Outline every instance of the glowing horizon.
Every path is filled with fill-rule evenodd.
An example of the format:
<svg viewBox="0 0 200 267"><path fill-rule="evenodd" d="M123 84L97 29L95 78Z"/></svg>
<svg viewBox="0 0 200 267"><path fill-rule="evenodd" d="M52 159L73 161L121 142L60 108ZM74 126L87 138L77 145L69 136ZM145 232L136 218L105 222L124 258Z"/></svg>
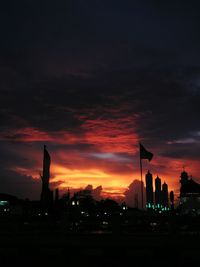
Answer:
<svg viewBox="0 0 200 267"><path fill-rule="evenodd" d="M115 133L117 126L112 123L112 135L108 134L111 126L109 126L109 131L103 130L98 137L97 134L98 128L104 128L102 122L100 127L98 121L97 125L93 123L94 127L90 128L90 135L82 135L70 134L66 132L52 133L42 132L31 127L25 128L23 136L17 136L15 141L19 144L28 145L29 149L25 152L19 150L19 157L34 157L34 164L29 167L24 165L11 167L12 170L23 175L31 176L34 179L38 179L42 166L42 143L48 143L47 148L51 156L51 177L50 182L53 187L57 187L64 191L68 188L77 189L85 188L88 184L94 187L103 186L102 195L109 197L123 196L129 185L135 180L140 180L139 159L139 139L136 134L132 139L132 130L125 134L118 129ZM158 156L159 152L158 148L148 146L148 149L154 153L154 157L150 163L147 160L143 160L143 181L145 186L145 175L148 169L153 175L154 180L157 175L162 179L162 183L165 181L168 185L169 191L173 190L177 195L179 190L179 179L183 164L182 160L178 159L171 159L167 157ZM189 160L188 162L192 168L188 168L190 174L190 169L195 169L198 163L196 160ZM78 149L80 141L84 148ZM118 146L112 144L116 141L118 142ZM65 149L66 144L73 147L67 147L66 152ZM66 141L66 136L69 137ZM92 147L89 146L92 142Z"/></svg>

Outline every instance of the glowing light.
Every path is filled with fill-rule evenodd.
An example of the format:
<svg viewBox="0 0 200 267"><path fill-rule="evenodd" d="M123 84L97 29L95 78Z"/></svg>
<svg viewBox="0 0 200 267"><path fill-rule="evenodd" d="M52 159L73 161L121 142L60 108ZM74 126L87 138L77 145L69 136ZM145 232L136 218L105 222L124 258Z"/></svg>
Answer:
<svg viewBox="0 0 200 267"><path fill-rule="evenodd" d="M0 206L5 206L9 204L9 202L7 201L0 201Z"/></svg>
<svg viewBox="0 0 200 267"><path fill-rule="evenodd" d="M132 116L120 117L115 120L110 121L104 118L90 119L85 114L79 117L82 122L81 127L85 135L65 131L53 132L47 132L30 126L1 134L1 139L9 139L22 142L42 142L47 141L51 143L76 145L81 144L94 146L94 150L75 151L74 149L66 151L61 148L58 149L52 148L52 154L51 177L50 182L55 183L59 182L59 187L64 190L68 188L83 188L89 184L92 184L94 188L102 184L103 188L102 197L124 197L124 192L129 184L135 179L139 177L138 173L134 171L130 162L138 151L138 135L135 127L137 127ZM167 166L167 168L159 169L161 176L165 177L170 190L175 188L179 188L179 182L180 170L182 167L182 160L156 156L154 160L154 170L158 166ZM35 177L40 179L38 174L41 169L41 152L26 150L26 158L34 158L36 161L35 166L28 167L26 166L11 166L11 169L21 174ZM187 164L191 166L190 169L198 169L199 163L197 160L189 160ZM170 178L172 174L177 177L176 181ZM192 171L194 176L197 174Z"/></svg>
<svg viewBox="0 0 200 267"><path fill-rule="evenodd" d="M107 173L104 171L100 169L81 169L83 170L77 169L70 169L57 164L52 164L52 168L51 169L53 174L53 178L51 180L52 183L56 182L60 182L60 188L63 189L70 187L73 188L78 188L83 187L83 188L89 184L92 184L94 188L95 187L100 186L98 185L104 184L105 188L103 194L108 195L108 197L110 193L118 195L121 194L123 197L123 193L126 189L127 185L127 180L129 180L128 184L132 179L127 175L122 176L120 175L114 175L111 173Z"/></svg>

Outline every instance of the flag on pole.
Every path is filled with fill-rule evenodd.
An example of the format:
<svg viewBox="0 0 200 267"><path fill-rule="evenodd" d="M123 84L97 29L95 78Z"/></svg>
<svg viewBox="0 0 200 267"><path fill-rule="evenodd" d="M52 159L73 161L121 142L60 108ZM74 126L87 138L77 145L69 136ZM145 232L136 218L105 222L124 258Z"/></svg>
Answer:
<svg viewBox="0 0 200 267"><path fill-rule="evenodd" d="M153 157L153 153L150 152L146 150L142 144L140 142L140 159L149 159L147 160L151 161Z"/></svg>
<svg viewBox="0 0 200 267"><path fill-rule="evenodd" d="M140 163L141 179L141 205L143 210L143 188L142 173L142 159L148 159L150 162L153 157L153 153L152 153L144 148L144 147L140 142L139 146L140 144Z"/></svg>

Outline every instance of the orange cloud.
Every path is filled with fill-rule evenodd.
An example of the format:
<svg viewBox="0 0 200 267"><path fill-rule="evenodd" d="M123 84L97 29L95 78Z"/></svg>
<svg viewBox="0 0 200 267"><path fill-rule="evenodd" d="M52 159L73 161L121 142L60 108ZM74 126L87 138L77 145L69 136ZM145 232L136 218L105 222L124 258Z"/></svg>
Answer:
<svg viewBox="0 0 200 267"><path fill-rule="evenodd" d="M98 147L101 151L108 152L125 152L136 153L136 147L139 138L135 131L136 128L133 117L126 117L128 118L108 119L101 118L95 119L90 119L86 120L84 124L83 123L82 128L85 132L85 138L87 143L93 144Z"/></svg>
<svg viewBox="0 0 200 267"><path fill-rule="evenodd" d="M139 137L136 130L137 126L134 120L131 116L117 118L112 120L107 118L101 117L94 119L81 116L82 123L78 132L62 131L57 131L47 132L31 127L21 128L11 132L3 132L0 136L0 140L9 140L26 144L49 143L48 148L52 158L51 173L51 181L53 185L59 183L60 189L85 187L87 184L91 184L95 187L101 185L103 186L103 196L118 196L122 197L125 190L134 179L140 179L138 145ZM188 172L192 174L197 180L200 169L198 160L189 159L185 160L159 156L159 147L154 150L153 148L154 159L150 162L143 160L143 180L147 170L150 169L154 176L159 175L163 182L166 181L169 186L169 190L179 191L179 178L183 164L188 168ZM25 148L17 152L18 157L26 157L30 162L28 167L24 162L13 165L11 169L23 175L30 175L35 178L39 178L39 172L42 168L42 145L40 150L33 145ZM89 145L84 147L80 147L80 145Z"/></svg>

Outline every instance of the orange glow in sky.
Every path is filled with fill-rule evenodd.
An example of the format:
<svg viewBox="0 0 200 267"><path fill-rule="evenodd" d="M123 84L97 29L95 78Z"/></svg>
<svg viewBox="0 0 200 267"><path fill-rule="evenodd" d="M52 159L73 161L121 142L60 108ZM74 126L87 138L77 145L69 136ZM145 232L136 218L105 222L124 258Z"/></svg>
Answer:
<svg viewBox="0 0 200 267"><path fill-rule="evenodd" d="M46 143L49 152L51 156L51 177L50 181L52 186L56 185L63 190L67 190L67 188L84 188L89 184L95 187L102 185L103 189L102 195L107 196L122 195L133 180L140 179L139 153L138 144L140 139L134 129L135 125L132 123L130 118L120 120L115 122L110 122L103 119L93 120L87 120L81 125L84 130L84 134L71 133L66 131L54 132L47 132L37 129L29 127L16 130L16 142L28 145L26 149L17 151L18 157L22 157L32 161L28 165L24 164L17 164L10 168L23 175L31 176L35 179L40 178L39 174L42 169L43 152L42 144ZM179 191L179 179L183 164L188 168L188 172L198 177L199 164L197 160L188 159L183 162L182 159L165 157L160 154L159 148L151 147L150 145L146 148L155 154L150 164L147 160L143 160L143 181L145 181L145 173L149 170L152 172L154 180L158 174L162 181L168 182L169 190ZM24 135L18 137L18 132L23 132ZM39 141L40 146L36 145Z"/></svg>

